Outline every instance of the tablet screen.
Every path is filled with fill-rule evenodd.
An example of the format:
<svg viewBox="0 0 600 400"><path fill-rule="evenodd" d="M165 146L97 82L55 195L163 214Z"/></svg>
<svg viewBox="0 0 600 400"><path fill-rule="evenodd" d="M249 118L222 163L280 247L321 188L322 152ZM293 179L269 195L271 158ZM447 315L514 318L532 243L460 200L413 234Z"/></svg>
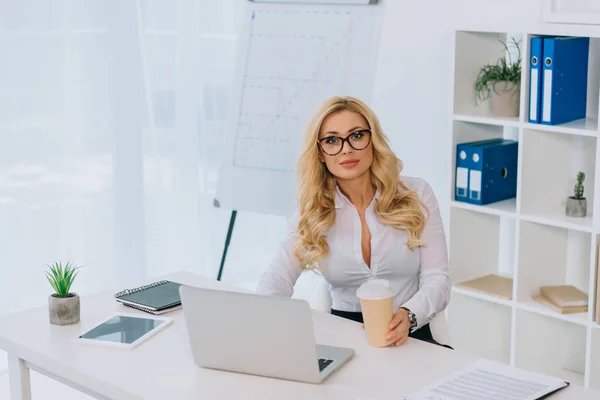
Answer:
<svg viewBox="0 0 600 400"><path fill-rule="evenodd" d="M164 320L120 315L116 315L103 322L79 337L83 339L95 340L126 344L131 344L153 330L166 323Z"/></svg>

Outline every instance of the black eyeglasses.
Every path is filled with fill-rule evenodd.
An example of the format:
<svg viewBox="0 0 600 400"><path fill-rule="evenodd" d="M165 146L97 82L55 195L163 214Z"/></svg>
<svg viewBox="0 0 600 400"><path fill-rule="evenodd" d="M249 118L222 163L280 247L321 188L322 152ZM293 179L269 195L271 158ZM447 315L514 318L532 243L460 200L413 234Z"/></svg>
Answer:
<svg viewBox="0 0 600 400"><path fill-rule="evenodd" d="M370 144L371 138L371 131L368 129L361 129L353 132L345 138L337 136L328 136L318 140L318 144L327 155L333 156L339 154L343 148L345 142L347 141L350 146L355 150L359 151L365 149Z"/></svg>

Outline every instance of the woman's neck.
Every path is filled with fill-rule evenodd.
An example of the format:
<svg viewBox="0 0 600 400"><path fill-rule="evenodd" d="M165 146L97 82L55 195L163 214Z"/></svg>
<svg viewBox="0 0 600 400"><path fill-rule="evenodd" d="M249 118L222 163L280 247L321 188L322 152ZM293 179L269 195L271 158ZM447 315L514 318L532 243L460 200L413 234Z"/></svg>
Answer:
<svg viewBox="0 0 600 400"><path fill-rule="evenodd" d="M367 173L353 180L338 180L338 184L342 192L357 209L359 212L363 212L368 206L374 197L376 190L372 183L370 173Z"/></svg>

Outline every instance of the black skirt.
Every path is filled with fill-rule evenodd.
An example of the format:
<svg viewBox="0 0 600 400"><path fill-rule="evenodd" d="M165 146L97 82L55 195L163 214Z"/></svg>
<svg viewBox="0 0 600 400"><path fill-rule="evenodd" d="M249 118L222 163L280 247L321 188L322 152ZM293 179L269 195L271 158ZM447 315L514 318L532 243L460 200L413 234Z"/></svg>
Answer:
<svg viewBox="0 0 600 400"><path fill-rule="evenodd" d="M425 324L420 328L414 331L409 333L409 337L427 342L451 349L453 348L447 345L441 344L434 340L431 331L429 324ZM331 314L340 317L352 320L360 323L364 323L362 313L360 312L352 312L342 311L331 309Z"/></svg>

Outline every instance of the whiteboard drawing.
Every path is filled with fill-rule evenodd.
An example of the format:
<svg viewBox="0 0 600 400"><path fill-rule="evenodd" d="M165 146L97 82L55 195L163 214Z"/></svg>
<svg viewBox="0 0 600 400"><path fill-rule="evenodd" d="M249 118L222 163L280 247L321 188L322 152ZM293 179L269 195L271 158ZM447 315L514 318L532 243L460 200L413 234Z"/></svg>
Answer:
<svg viewBox="0 0 600 400"><path fill-rule="evenodd" d="M249 51L244 73L244 80L235 141L234 162L235 167L253 168L293 172L303 135L312 111L330 95L346 93L349 69L355 58L350 43L354 36L359 16L346 11L319 14L310 11L264 10L254 10L250 30ZM311 34L306 34L307 26L313 27Z"/></svg>
<svg viewBox="0 0 600 400"><path fill-rule="evenodd" d="M295 206L296 182L296 165L307 127L314 112L328 98L335 95L351 95L370 103L376 62L380 9L377 5L309 5L268 3L260 4L249 2L243 33L240 37L237 62L226 131L226 146L218 176L215 205L222 208L290 216Z"/></svg>

